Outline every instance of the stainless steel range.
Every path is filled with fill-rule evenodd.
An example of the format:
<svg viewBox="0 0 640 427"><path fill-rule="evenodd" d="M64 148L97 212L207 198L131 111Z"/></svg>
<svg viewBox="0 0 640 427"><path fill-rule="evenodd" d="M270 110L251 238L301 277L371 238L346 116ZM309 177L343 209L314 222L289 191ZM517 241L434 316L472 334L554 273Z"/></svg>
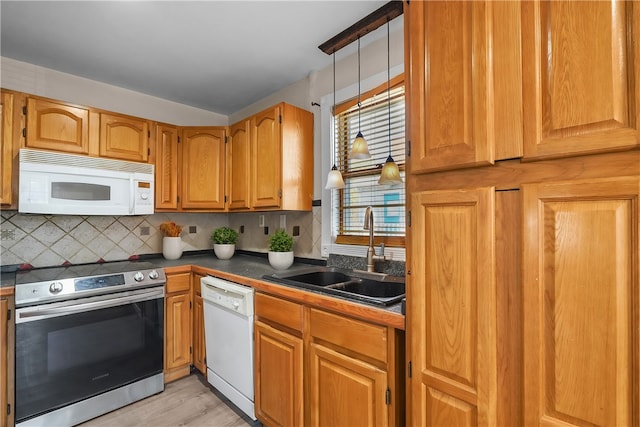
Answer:
<svg viewBox="0 0 640 427"><path fill-rule="evenodd" d="M146 262L115 262L37 269L17 273L15 291L16 315L16 426L72 426L164 390L163 361L164 337L164 285L166 281L164 271Z"/></svg>

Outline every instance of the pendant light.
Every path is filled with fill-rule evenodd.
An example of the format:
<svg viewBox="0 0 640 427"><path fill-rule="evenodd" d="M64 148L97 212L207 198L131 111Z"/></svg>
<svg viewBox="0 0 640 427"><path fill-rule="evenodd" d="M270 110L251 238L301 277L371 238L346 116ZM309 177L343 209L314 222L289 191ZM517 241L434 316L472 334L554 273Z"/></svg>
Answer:
<svg viewBox="0 0 640 427"><path fill-rule="evenodd" d="M327 182L325 189L340 189L346 187L341 173L334 162L334 163L328 175ZM335 114L336 102L336 92L335 61L335 49L333 52L333 111L332 115Z"/></svg>
<svg viewBox="0 0 640 427"><path fill-rule="evenodd" d="M361 80L361 75L360 68L361 64L360 59L360 38L358 35L358 48L357 46L358 52L358 132L356 137L352 145L351 151L349 154L349 158L356 159L367 159L371 157L367 143L361 131L361 101L360 103L361 90L360 86Z"/></svg>
<svg viewBox="0 0 640 427"><path fill-rule="evenodd" d="M391 155L391 110L390 87L390 48L389 25L389 21L387 18L387 32L388 68L387 66L388 72L388 124L389 154L382 169L378 184L383 185L393 185L402 184L402 179L397 165Z"/></svg>

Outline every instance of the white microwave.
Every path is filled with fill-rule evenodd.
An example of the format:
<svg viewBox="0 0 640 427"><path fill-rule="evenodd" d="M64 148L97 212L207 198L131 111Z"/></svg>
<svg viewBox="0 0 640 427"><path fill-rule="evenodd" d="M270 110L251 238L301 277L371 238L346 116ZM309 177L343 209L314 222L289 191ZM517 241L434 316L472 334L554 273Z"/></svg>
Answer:
<svg viewBox="0 0 640 427"><path fill-rule="evenodd" d="M27 149L21 149L19 156L19 188L18 211L24 213L75 215L109 215L113 216L132 215L146 215L154 213L154 166L149 164Z"/></svg>

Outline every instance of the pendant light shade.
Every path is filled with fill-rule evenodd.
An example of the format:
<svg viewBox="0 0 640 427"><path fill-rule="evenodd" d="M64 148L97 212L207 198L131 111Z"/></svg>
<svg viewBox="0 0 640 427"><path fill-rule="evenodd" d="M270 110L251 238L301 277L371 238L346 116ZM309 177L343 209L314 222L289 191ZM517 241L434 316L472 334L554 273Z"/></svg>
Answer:
<svg viewBox="0 0 640 427"><path fill-rule="evenodd" d="M358 37L358 49L357 47L358 55L358 132L352 144L351 150L349 154L349 158L354 159L367 159L371 157L367 143L361 131L361 124L360 120L361 114L361 102L360 97L361 93L360 82L361 78L360 67L360 37ZM334 79L335 82L335 76Z"/></svg>
<svg viewBox="0 0 640 427"><path fill-rule="evenodd" d="M391 155L391 110L390 87L390 48L389 25L389 21L387 18L387 38L388 80L387 86L388 92L388 132L389 154L382 169L380 178L377 184L384 185L397 185L403 183L398 166L393 159Z"/></svg>
<svg viewBox="0 0 640 427"><path fill-rule="evenodd" d="M340 189L346 187L341 173L338 169L335 163L334 163L328 175L327 179L327 183L325 189ZM336 96L335 81L335 49L333 52L333 101L333 110L335 113L335 100Z"/></svg>
<svg viewBox="0 0 640 427"><path fill-rule="evenodd" d="M331 170L328 175L327 182L325 189L340 189L345 187L345 183L342 176L341 172L338 170L336 165L334 164Z"/></svg>

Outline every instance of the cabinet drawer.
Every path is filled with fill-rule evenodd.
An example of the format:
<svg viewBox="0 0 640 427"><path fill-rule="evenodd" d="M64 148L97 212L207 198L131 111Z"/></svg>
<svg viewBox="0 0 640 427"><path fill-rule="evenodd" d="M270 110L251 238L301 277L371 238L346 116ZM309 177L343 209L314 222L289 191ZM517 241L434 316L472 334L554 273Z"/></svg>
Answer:
<svg viewBox="0 0 640 427"><path fill-rule="evenodd" d="M191 273L187 272L188 273L181 273L167 276L166 291L168 293L188 291L190 290L190 283Z"/></svg>
<svg viewBox="0 0 640 427"><path fill-rule="evenodd" d="M303 325L303 307L299 304L260 293L255 293L255 315L260 318L264 318L295 330L302 331Z"/></svg>
<svg viewBox="0 0 640 427"><path fill-rule="evenodd" d="M364 355L385 363L387 362L387 331L386 327L376 325L315 309L310 309L310 328L311 336L334 344L344 348Z"/></svg>

